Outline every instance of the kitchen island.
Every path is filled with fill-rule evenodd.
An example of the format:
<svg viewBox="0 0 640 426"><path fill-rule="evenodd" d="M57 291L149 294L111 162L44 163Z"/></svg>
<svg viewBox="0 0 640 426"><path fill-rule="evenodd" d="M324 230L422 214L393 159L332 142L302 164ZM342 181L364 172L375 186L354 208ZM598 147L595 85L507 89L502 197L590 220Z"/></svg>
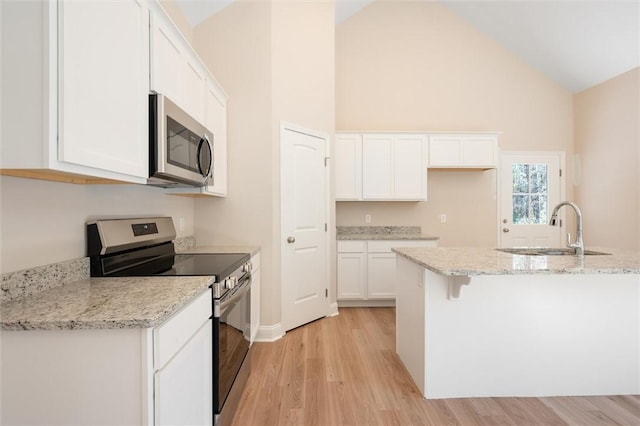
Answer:
<svg viewBox="0 0 640 426"><path fill-rule="evenodd" d="M515 255L488 248L397 248L397 296L396 300L397 352L425 398L634 394L640 393L640 256L638 252L598 249L611 255L577 257L573 256L549 256Z"/></svg>

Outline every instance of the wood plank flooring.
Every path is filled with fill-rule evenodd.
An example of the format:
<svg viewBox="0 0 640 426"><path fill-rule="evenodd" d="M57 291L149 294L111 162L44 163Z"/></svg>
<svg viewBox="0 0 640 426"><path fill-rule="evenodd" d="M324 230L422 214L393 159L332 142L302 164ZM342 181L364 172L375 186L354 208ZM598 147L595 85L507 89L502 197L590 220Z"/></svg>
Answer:
<svg viewBox="0 0 640 426"><path fill-rule="evenodd" d="M395 312L393 308L342 308L338 316L319 320L288 332L284 338L274 343L257 343L253 345L252 372L242 397L232 426L308 425L313 426L368 425L578 425L640 425L640 396L554 397L548 398L477 398L430 400L423 399L395 352Z"/></svg>

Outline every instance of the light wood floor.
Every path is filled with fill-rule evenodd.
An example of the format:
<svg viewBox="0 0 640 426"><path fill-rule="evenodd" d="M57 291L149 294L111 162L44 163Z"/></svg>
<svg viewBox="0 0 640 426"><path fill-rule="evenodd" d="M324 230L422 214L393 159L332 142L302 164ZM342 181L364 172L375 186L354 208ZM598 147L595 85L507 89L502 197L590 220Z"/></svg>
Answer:
<svg viewBox="0 0 640 426"><path fill-rule="evenodd" d="M395 353L395 312L393 308L341 308L339 316L322 319L291 331L282 339L273 343L257 343L253 345L252 372L235 417L233 426L317 425L324 426L355 425L625 425L640 425L640 396L555 397L551 398L483 398L424 400Z"/></svg>

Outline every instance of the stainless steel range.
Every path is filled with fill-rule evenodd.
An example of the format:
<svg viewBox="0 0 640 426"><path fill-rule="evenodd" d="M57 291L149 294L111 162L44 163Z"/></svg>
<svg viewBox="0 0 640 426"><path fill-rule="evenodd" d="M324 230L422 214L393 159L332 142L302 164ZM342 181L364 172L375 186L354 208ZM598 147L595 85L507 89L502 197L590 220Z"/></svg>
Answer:
<svg viewBox="0 0 640 426"><path fill-rule="evenodd" d="M215 279L211 287L212 298L213 362L213 411L214 425L225 425L230 424L241 394L250 372L249 348L250 344L250 319L251 263L249 254L176 254L173 241L177 234L171 217L149 218L96 220L87 224L87 241L91 267L91 277L109 276L113 277L171 275L176 276L211 276Z"/></svg>

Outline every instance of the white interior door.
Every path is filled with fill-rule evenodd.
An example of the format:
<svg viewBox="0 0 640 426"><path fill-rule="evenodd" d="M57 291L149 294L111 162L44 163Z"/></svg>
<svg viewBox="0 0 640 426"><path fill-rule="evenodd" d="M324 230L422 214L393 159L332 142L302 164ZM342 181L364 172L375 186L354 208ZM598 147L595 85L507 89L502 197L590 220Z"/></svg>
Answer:
<svg viewBox="0 0 640 426"><path fill-rule="evenodd" d="M281 239L282 307L282 323L285 330L289 330L327 315L328 310L327 237L327 214L328 206L327 185L328 175L325 161L328 138L322 135L284 123L281 127Z"/></svg>
<svg viewBox="0 0 640 426"><path fill-rule="evenodd" d="M504 152L501 157L500 170L500 206L499 219L500 247L561 247L561 227L548 225L552 210L564 197L562 171L564 167L564 154L559 152L522 153L518 152Z"/></svg>

